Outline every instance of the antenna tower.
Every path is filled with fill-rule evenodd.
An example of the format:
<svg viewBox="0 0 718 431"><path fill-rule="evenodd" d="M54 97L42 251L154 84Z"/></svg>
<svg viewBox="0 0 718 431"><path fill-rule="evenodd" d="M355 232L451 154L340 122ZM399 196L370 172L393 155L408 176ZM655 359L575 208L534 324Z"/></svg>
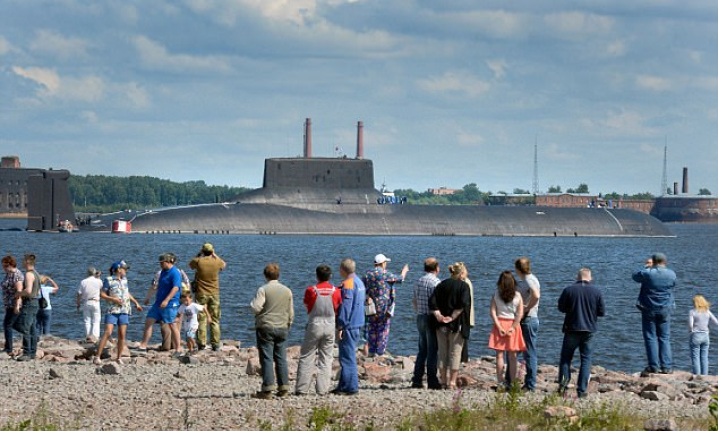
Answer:
<svg viewBox="0 0 718 431"><path fill-rule="evenodd" d="M534 147L534 163L533 172L532 193L535 195L539 193L539 187L538 166L537 143L537 138L536 136Z"/></svg>
<svg viewBox="0 0 718 431"><path fill-rule="evenodd" d="M667 176L667 137L664 142L664 148L663 169L661 185L661 190L659 194L659 196L664 196L667 192L668 185Z"/></svg>

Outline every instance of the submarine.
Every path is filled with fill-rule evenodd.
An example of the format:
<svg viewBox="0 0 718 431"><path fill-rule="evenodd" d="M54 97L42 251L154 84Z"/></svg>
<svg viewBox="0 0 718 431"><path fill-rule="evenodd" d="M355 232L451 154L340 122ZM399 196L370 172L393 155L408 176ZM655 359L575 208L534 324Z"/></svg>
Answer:
<svg viewBox="0 0 718 431"><path fill-rule="evenodd" d="M137 213L113 214L110 219L93 221L106 229L120 218L131 223L131 233L160 233L282 235L419 236L523 236L670 237L675 236L659 220L647 214L628 209L590 208L562 208L538 206L414 205L404 200L387 199L375 186L373 162L363 158L363 122L357 124L357 157L311 157L311 119L306 119L303 157L265 159L263 187L240 195L232 202L167 208Z"/></svg>

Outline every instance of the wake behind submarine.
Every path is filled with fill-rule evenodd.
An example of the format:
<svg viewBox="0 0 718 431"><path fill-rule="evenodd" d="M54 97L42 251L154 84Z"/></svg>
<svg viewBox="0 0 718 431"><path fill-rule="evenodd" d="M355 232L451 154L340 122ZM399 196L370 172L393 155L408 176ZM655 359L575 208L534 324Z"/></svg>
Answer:
<svg viewBox="0 0 718 431"><path fill-rule="evenodd" d="M589 236L612 237L660 237L675 236L659 220L644 213L626 209L588 208L561 208L536 206L414 205L387 199L375 188L373 162L363 158L363 123L358 123L356 158L311 157L311 119L305 122L304 157L265 159L263 187L238 196L235 202L178 207L122 215L133 232L156 233L162 232L191 233L310 235L419 236ZM120 215L114 214L112 220L105 220L104 227L116 222Z"/></svg>

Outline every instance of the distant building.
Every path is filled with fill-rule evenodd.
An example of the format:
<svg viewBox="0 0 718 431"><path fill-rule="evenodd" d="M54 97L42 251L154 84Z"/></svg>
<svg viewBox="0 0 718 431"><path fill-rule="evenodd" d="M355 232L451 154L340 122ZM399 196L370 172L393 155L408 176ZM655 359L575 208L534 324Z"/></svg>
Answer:
<svg viewBox="0 0 718 431"><path fill-rule="evenodd" d="M445 187L441 187L437 189L435 188L430 188L429 187L428 192L434 195L452 195L456 193L457 192L461 191L461 189L449 189Z"/></svg>
<svg viewBox="0 0 718 431"><path fill-rule="evenodd" d="M571 207L575 208L595 206L598 199L597 195L578 193L548 193L536 195L536 206L562 207Z"/></svg>
<svg viewBox="0 0 718 431"><path fill-rule="evenodd" d="M27 213L28 205L28 178L32 175L37 175L42 173L42 169L29 169L20 167L19 157L15 156L4 156L0 162L0 213L15 213L23 215Z"/></svg>

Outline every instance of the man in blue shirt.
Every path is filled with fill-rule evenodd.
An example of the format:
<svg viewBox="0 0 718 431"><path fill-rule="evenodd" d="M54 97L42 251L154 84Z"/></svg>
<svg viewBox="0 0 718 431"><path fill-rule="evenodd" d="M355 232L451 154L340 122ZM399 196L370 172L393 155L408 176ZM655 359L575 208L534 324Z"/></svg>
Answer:
<svg viewBox="0 0 718 431"><path fill-rule="evenodd" d="M340 274L344 280L341 286L342 301L336 319L339 342L339 359L341 370L337 387L331 393L343 395L355 395L358 391L358 372L356 358L356 347L360 337L360 332L365 323L364 319L365 287L360 278L355 273L357 264L351 259L346 258L340 263Z"/></svg>
<svg viewBox="0 0 718 431"><path fill-rule="evenodd" d="M667 259L664 253L656 253L648 260L645 268L635 272L632 276L634 281L641 283L641 287L636 305L642 314L642 329L648 365L644 370L643 375L658 372L669 375L672 371L672 355L670 341L670 319L674 304L673 289L676 283L676 273L666 267Z"/></svg>
<svg viewBox="0 0 718 431"><path fill-rule="evenodd" d="M169 326L172 337L172 343L175 347L175 353L177 354L181 351L179 325L175 322L179 306L179 302L182 280L181 272L174 265L176 261L176 256L172 253L165 253L159 256L159 263L162 269L158 280L157 287L156 300L152 307L147 314L143 337L139 350L146 350L147 346L152 334L152 327L156 322L160 322Z"/></svg>
<svg viewBox="0 0 718 431"><path fill-rule="evenodd" d="M559 371L559 392L564 393L570 381L571 375L570 370L574 352L578 347L580 354L580 367L576 388L578 397L582 398L586 396L591 367L593 343L593 335L597 328L597 318L605 315L605 308L603 298L600 290L591 284L592 279L591 272L588 268L581 268L578 273L576 282L563 290L558 302L559 311L566 314L563 325L564 338L561 353Z"/></svg>
<svg viewBox="0 0 718 431"><path fill-rule="evenodd" d="M424 265L425 274L416 282L412 301L416 314L417 329L419 334L418 350L412 380L412 388L423 388L423 380L425 369L427 376L427 384L430 389L441 389L437 374L438 348L435 326L433 322L434 318L428 307L429 299L440 281L437 276L439 272L439 263L435 258L431 257L425 260Z"/></svg>

